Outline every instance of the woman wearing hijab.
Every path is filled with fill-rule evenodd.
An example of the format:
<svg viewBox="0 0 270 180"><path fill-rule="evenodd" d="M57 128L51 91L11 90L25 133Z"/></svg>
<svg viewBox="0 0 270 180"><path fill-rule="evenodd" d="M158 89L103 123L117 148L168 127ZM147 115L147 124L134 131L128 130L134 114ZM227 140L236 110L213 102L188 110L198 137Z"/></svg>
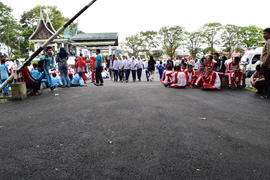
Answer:
<svg viewBox="0 0 270 180"><path fill-rule="evenodd" d="M60 48L60 52L57 54L56 61L58 63L58 67L60 74L61 79L63 86L62 85L63 89L65 87L70 87L70 80L68 76L68 63L67 65L68 58L68 54L64 48Z"/></svg>

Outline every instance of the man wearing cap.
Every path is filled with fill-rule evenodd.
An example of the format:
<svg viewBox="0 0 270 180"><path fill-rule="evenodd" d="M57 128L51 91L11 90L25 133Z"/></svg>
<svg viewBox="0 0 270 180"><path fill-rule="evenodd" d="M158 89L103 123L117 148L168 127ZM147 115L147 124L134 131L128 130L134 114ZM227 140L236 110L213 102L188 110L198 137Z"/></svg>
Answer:
<svg viewBox="0 0 270 180"><path fill-rule="evenodd" d="M266 90L266 95L264 96L267 100L268 99L270 98L270 28L268 28L264 30L264 37L266 41L266 43L263 49L263 52L261 58L261 65L263 70L264 78L265 76Z"/></svg>

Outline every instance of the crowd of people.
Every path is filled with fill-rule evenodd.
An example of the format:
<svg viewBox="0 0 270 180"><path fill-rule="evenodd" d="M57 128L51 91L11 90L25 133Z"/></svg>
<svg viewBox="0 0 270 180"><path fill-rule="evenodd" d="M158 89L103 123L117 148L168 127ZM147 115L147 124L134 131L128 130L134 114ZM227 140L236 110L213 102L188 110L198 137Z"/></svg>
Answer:
<svg viewBox="0 0 270 180"><path fill-rule="evenodd" d="M216 90L220 90L222 86L222 79L226 79L228 82L228 87L235 89L242 87L242 80L243 74L240 68L240 57L235 57L232 59L227 60L227 57L218 58L221 56L217 53L204 57L199 60L185 60L187 59L175 60L178 62L174 64L174 61L168 60L166 65L166 69L163 74L161 81L166 87L182 88L189 87Z"/></svg>
<svg viewBox="0 0 270 180"><path fill-rule="evenodd" d="M28 89L31 89L32 95L39 95L41 84L44 84L53 91L57 87L85 86L87 80L91 80L92 83L97 86L104 86L103 78L109 78L115 82L122 82L129 83L130 77L133 82L142 82L143 71L147 81L154 81L156 69L160 80L165 87L182 88L191 87L212 90L218 90L226 86L233 89L241 88L244 82L243 78L244 74L240 67L240 57L235 57L228 59L224 56L220 58L220 54L216 53L207 55L199 60L188 59L177 57L176 59L162 60L156 60L151 55L149 60L142 60L141 57L129 57L126 55L112 55L103 57L99 48L96 52L96 56L84 58L82 54L75 59L75 66L71 67L68 63L69 55L64 48L60 48L59 52L55 55L52 47L47 47L37 63L33 63L29 70L30 63L25 66L21 71L21 81L25 82ZM258 90L257 94L269 99L270 91L270 30L269 28L264 31L264 36L267 41L262 54L261 61L262 63L256 67L256 71L251 78L251 85ZM6 61L5 57L1 57L0 74L0 83L4 82L9 77L13 70ZM9 84L3 90L4 96L8 96Z"/></svg>

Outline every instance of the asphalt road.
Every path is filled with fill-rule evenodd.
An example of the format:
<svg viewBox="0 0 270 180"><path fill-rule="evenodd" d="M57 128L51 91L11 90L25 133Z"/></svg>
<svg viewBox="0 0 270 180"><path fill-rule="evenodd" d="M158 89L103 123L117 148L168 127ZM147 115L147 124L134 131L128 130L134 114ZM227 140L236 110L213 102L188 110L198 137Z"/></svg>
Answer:
<svg viewBox="0 0 270 180"><path fill-rule="evenodd" d="M214 180L218 179L239 180L270 180L270 101L262 100L256 97L250 91L230 91L212 92L193 89L186 89L182 90L165 88L158 82L149 83L145 82L124 84L106 81L104 87L97 87L91 86L79 88L59 89L54 92L44 91L42 96L29 98L23 101L0 104L0 180L19 179L47 180L60 179L134 180L146 179L167 180L197 179Z"/></svg>

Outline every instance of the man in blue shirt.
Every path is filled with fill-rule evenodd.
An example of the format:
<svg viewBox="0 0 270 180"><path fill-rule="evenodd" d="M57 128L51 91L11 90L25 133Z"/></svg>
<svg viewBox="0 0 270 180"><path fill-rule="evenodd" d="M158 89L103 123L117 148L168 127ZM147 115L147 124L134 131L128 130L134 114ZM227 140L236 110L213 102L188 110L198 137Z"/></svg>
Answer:
<svg viewBox="0 0 270 180"><path fill-rule="evenodd" d="M49 73L50 68L55 66L53 52L53 48L48 46L46 49L45 55L41 57L40 58L41 61L43 61L44 76L46 77L48 83L48 87L49 86L51 90L54 90L55 87L53 87L52 82L51 76L50 71Z"/></svg>
<svg viewBox="0 0 270 180"><path fill-rule="evenodd" d="M101 53L100 49L97 49L96 54L97 54L95 63L96 69L96 81L95 85L98 86L103 86L103 78L102 78L103 64L102 66L103 59L102 55L99 53Z"/></svg>
<svg viewBox="0 0 270 180"><path fill-rule="evenodd" d="M5 57L1 57L0 73L0 84L4 83L8 78L9 76L9 71L7 63L6 65L6 61ZM4 96L8 96L9 84L3 89L4 92Z"/></svg>

